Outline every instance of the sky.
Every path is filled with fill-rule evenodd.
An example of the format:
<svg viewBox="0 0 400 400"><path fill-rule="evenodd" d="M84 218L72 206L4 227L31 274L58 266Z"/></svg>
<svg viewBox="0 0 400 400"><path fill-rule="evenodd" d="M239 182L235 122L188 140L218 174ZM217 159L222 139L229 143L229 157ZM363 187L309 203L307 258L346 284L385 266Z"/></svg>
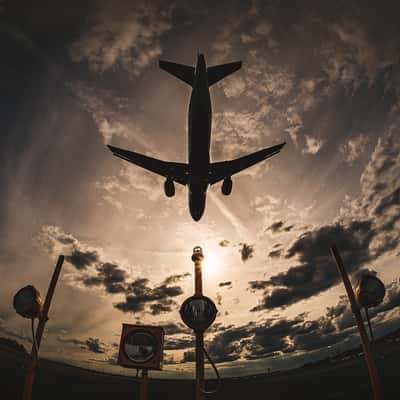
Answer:
<svg viewBox="0 0 400 400"><path fill-rule="evenodd" d="M354 282L364 273L376 274L387 285L384 303L370 311L377 336L399 328L400 283L398 270L400 213L400 89L400 35L395 2L321 1L128 1L34 2L15 0L9 3L0 0L1 61L0 146L2 165L0 173L0 334L30 346L30 322L15 314L11 299L20 287L33 283L44 296L59 253L66 256L41 347L42 356L94 369L130 374L115 364L122 323L161 325L166 329L164 371L152 375L160 377L193 377L193 334L180 322L179 306L193 291L192 248L200 244L204 253L204 293L215 301L219 314L205 336L206 347L224 377L265 372L267 368L286 369L359 345L355 323L329 247L336 242ZM158 68L158 58L194 66L199 51L205 54L207 65L243 60L242 69L210 88L213 109L211 155L213 161L229 160L284 141L288 142L279 154L233 177L232 195L223 197L219 183L209 188L205 214L198 223L189 216L186 187L177 186L174 198L164 196L164 179L112 156L107 143L169 161L187 162L187 114L191 88Z"/></svg>

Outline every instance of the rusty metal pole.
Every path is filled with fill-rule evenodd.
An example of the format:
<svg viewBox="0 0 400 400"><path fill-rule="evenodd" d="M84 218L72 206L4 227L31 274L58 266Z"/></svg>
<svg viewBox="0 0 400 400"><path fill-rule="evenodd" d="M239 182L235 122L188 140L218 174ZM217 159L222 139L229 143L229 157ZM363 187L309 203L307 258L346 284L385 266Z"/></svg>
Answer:
<svg viewBox="0 0 400 400"><path fill-rule="evenodd" d="M58 259L49 285L44 304L43 311L38 324L35 335L36 339L37 346L37 350L39 350L45 326L48 319L48 314L50 307L51 302L64 260L64 256L60 255ZM31 358L28 367L27 373L25 377L24 388L22 399L25 400L30 400L31 398L32 389L34 380L36 367L38 362L38 354L36 351L35 345L33 343L31 353Z"/></svg>
<svg viewBox="0 0 400 400"><path fill-rule="evenodd" d="M148 378L148 370L146 369L142 369L142 374L139 385L139 400L146 400L147 398Z"/></svg>
<svg viewBox="0 0 400 400"><path fill-rule="evenodd" d="M203 354L204 339L203 332L195 331L196 341L196 346L195 350L196 356L196 400L204 400L204 352ZM195 276L195 296L203 296L202 283L202 262L204 258L203 254L199 253L194 253L192 256L192 261L194 262Z"/></svg>
<svg viewBox="0 0 400 400"><path fill-rule="evenodd" d="M372 388L374 396L374 400L383 400L383 392L374 359L370 347L370 343L368 337L362 318L361 313L355 298L354 292L346 271L338 249L334 244L331 248L332 254L336 262L340 275L342 279L348 296L350 301L351 307L356 319L356 321L360 335L364 354L367 365Z"/></svg>

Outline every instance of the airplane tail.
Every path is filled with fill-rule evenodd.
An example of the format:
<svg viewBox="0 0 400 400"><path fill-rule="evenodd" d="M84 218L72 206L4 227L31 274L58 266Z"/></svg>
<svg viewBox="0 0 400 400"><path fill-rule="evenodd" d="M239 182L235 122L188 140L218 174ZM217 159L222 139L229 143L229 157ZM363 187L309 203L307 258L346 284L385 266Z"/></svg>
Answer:
<svg viewBox="0 0 400 400"><path fill-rule="evenodd" d="M215 66L209 67L207 68L208 82L208 86L211 86L222 79L236 71L240 69L242 65L242 61L237 61L239 62L234 62Z"/></svg>
<svg viewBox="0 0 400 400"><path fill-rule="evenodd" d="M177 78L188 84L188 85L193 86L195 72L195 68L190 66L175 63L166 61L159 60L159 67Z"/></svg>

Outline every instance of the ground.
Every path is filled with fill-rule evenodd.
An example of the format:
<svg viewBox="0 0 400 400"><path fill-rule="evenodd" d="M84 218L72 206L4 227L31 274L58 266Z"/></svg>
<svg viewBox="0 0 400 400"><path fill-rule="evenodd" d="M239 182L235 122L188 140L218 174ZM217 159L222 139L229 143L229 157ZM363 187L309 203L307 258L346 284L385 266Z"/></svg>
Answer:
<svg viewBox="0 0 400 400"><path fill-rule="evenodd" d="M333 362L326 361L285 372L241 378L223 379L219 392L215 395L206 397L217 399L244 399L248 396L260 395L270 399L305 399L309 400L358 399L372 399L367 370L362 355L355 358L338 359ZM33 390L33 400L57 399L114 400L134 399L138 397L138 386L132 377L112 375L86 370L47 360L41 360ZM24 357L16 351L0 349L0 382L1 398L5 400L21 399L24 371ZM186 380L169 380L149 379L149 399L177 400L182 399L194 399L194 381ZM384 388L385 400L398 399L400 394L400 388L398 384L398 364L400 350L397 346L393 347L377 360L378 369ZM210 389L216 382L210 382Z"/></svg>

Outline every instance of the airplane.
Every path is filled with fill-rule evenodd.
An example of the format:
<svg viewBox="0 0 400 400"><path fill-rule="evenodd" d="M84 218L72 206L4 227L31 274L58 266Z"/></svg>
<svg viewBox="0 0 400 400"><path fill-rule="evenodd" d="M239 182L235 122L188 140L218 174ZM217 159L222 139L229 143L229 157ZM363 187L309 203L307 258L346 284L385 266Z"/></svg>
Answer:
<svg viewBox="0 0 400 400"><path fill-rule="evenodd" d="M208 67L207 68L204 55L199 53L195 67L159 60L159 67L192 87L192 91L189 104L188 123L188 153L189 159L188 163L171 162L163 161L134 152L107 145L113 154L118 157L166 178L164 185L164 189L166 197L173 197L175 193L174 182L188 186L190 214L195 221L199 221L204 213L206 202L206 194L208 186L223 181L221 189L223 195L230 195L232 190L232 181L231 176L280 152L285 142L233 160L210 163L210 147L212 116L211 102L209 88L222 79L240 69L242 65L242 61Z"/></svg>

